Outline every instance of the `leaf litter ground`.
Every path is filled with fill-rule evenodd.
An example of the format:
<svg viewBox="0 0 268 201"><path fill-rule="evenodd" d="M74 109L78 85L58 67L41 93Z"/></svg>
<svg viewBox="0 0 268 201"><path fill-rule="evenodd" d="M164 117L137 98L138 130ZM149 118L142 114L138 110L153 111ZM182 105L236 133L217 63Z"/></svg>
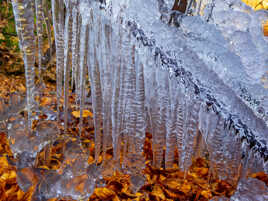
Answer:
<svg viewBox="0 0 268 201"><path fill-rule="evenodd" d="M152 161L151 134L147 132L144 147L144 155L146 159L146 166L143 173L146 179L144 185L135 194L132 190L130 176L121 172L115 172L110 176L104 178L104 187L96 188L88 201L99 200L135 200L139 201L160 200L202 201L209 200L215 196L224 196L229 197L235 192L235 187L230 185L227 181L213 180L209 180L209 161L203 158L199 158L195 160L186 175L177 169L177 160L174 161L174 168L168 170L155 168L150 165ZM17 176L16 167L9 163L14 157L10 149L8 140L4 128L0 135L0 200L13 201L26 201L31 199L37 185L33 185L27 192L23 192L19 187L16 178ZM62 166L62 150L66 142L64 142L60 136L54 146L47 147L38 153L35 164L35 168L53 170L59 170ZM0 97L7 101L12 93L16 93L25 94L24 79L20 76L7 76L0 74ZM91 108L87 108L83 113L84 123L81 139L84 148L88 149L91 154L88 159L88 163L92 163L95 161L94 156L94 126L86 120L93 117ZM69 141L77 140L78 134L80 112L76 108L74 95L71 95L70 100L72 105L70 113L69 124ZM36 99L42 107L50 107L56 111L56 101L54 93L55 89L54 84L47 83L45 89L44 87L42 96L37 96ZM262 172L251 174L250 176L261 180L268 185L268 176ZM31 169L25 168L24 173L32 182L36 179ZM83 189L83 178L80 179L75 187L77 191ZM55 198L48 201L66 201L72 199L66 198ZM107 151L106 160L112 157L112 149ZM40 114L38 119L47 119L46 114ZM103 159L101 155L96 163L101 163ZM63 130L61 123L57 126ZM34 129L37 122L32 125ZM73 162L69 161L70 165Z"/></svg>

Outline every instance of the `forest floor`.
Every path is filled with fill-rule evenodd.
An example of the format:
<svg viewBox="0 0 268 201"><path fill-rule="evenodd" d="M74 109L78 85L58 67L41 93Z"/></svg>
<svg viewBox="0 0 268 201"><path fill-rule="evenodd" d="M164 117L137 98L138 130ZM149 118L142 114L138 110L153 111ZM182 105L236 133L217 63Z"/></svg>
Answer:
<svg viewBox="0 0 268 201"><path fill-rule="evenodd" d="M147 201L160 200L207 201L216 196L223 196L230 197L234 192L236 187L229 184L228 182L215 179L213 181L209 176L209 161L203 158L197 158L193 163L186 175L182 172L178 170L178 155L175 154L174 168L169 170L161 169L157 169L151 166L152 162L152 148L151 135L147 132L144 148L144 154L146 161L146 165L143 173L146 179L145 183L137 193L133 193L130 175L124 174L120 172L114 172L113 175L105 178L105 187L95 188L94 192L88 201L99 200L141 200ZM0 132L0 200L13 201L30 201L34 193L38 187L38 182L34 183L27 192L23 192L19 187L17 181L17 169L9 160L14 158L10 148L11 141L7 137L6 129L2 125L2 132ZM0 73L0 99L7 103L13 93L26 94L24 74L16 75L12 75ZM50 154L49 160L44 158L46 150L42 150L38 155L34 168L41 170L58 170L61 166L60 154L55 151L65 144L59 143L55 149L53 148ZM56 110L56 102L55 91L56 89L54 81L46 81L41 95L35 98L42 107L47 107ZM74 139L78 136L79 130L79 112L75 110L75 97L71 94L70 99L71 109L70 114L71 118L69 126L70 139ZM81 137L82 141L86 148L90 150L90 153L94 153L94 129L93 124L85 124L83 129L87 130L88 134ZM249 176L263 180L268 187L268 176L261 172ZM89 108L82 116L86 119L92 119L92 112ZM26 176L34 180L32 169L27 169ZM72 199L66 198L53 198L48 201L66 201ZM89 164L94 163L94 154L91 154L88 159ZM112 150L110 150L107 157L112 158ZM58 124L59 129L63 129L62 124ZM103 159L100 157L97 163L101 163ZM57 162L55 164L55 158L58 158ZM0 107L0 111L5 109ZM77 188L80 188L78 184ZM41 115L39 118L42 119Z"/></svg>

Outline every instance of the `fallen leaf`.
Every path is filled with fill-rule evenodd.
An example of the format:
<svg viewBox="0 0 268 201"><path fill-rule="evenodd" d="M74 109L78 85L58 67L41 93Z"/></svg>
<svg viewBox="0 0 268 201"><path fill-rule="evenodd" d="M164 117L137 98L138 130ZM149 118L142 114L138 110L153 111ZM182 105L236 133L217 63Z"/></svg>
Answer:
<svg viewBox="0 0 268 201"><path fill-rule="evenodd" d="M265 24L263 26L263 30L264 36L267 36L268 38L268 19Z"/></svg>
<svg viewBox="0 0 268 201"><path fill-rule="evenodd" d="M88 110L83 110L82 118L83 117L84 118L89 117L93 118L93 114ZM73 111L72 114L74 117L79 118L80 118L80 111Z"/></svg>

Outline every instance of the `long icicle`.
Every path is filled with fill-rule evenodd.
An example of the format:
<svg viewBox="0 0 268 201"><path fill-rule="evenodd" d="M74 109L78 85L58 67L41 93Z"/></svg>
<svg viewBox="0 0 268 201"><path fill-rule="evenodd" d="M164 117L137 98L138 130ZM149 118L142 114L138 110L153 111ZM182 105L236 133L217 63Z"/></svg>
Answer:
<svg viewBox="0 0 268 201"><path fill-rule="evenodd" d="M136 145L135 152L136 152L138 156L142 157L143 147L145 139L145 130L146 126L145 121L145 100L144 71L144 63L140 62L139 56L136 52L136 59L135 63L136 73L136 103L135 101L136 107L135 106L136 112L136 117L135 140L135 147Z"/></svg>
<svg viewBox="0 0 268 201"><path fill-rule="evenodd" d="M113 84L112 105L112 123L113 131L112 129L113 147L113 155L114 159L118 165L120 157L121 137L120 137L122 129L122 120L123 108L124 90L124 86L123 82L124 78L123 57L122 47L123 39L122 34L123 36L122 26L121 28L122 23L122 19L119 18L119 23L121 24L117 26L116 34L118 34L118 38L114 47L119 52L114 52L113 59L113 60L115 67L113 76L114 78Z"/></svg>
<svg viewBox="0 0 268 201"><path fill-rule="evenodd" d="M136 118L135 103L135 90L136 82L135 77L136 75L134 67L135 63L135 45L132 45L131 40L130 34L128 33L123 32L123 51L124 49L122 60L123 58L123 67L125 75L125 79L123 81L124 88L125 90L123 95L124 95L122 104L123 108L122 118L123 120L122 131L123 129L122 135L124 142L124 150L123 152L124 162L126 162L127 154L129 153L133 153L134 144L135 122Z"/></svg>
<svg viewBox="0 0 268 201"><path fill-rule="evenodd" d="M48 41L49 47L50 48L49 51L49 58L53 57L52 56L52 48L53 50L52 43L52 38L51 23L50 24L51 18L50 11L48 7L48 5L49 5L47 1L49 0L42 0L43 4L42 7L43 5L43 11L42 16L43 14L42 18L44 22L45 22Z"/></svg>
<svg viewBox="0 0 268 201"><path fill-rule="evenodd" d="M79 70L78 68L79 64L78 61L79 47L78 42L79 44L80 31L80 27L78 27L79 22L78 11L78 6L76 2L72 10L73 21L72 28L72 47L71 45L72 51L72 73L71 86L72 88L76 87L77 88L76 91L77 95L76 97L77 99L81 96L77 93L81 90L78 89L79 85L79 80L78 82L77 75ZM83 20L83 19L84 18L80 19Z"/></svg>
<svg viewBox="0 0 268 201"><path fill-rule="evenodd" d="M43 50L43 5L42 0L35 0L35 4L36 20L37 33L38 43L38 61L39 77L39 81L42 82L42 66Z"/></svg>
<svg viewBox="0 0 268 201"><path fill-rule="evenodd" d="M28 123L28 130L30 133L32 126L32 112L34 105L34 97L35 75L34 67L35 61L35 42L34 37L35 39L34 32L34 13L32 7L35 1L31 0L13 0L12 2L14 15L15 17L16 27L20 41L20 47L23 52L23 56L25 67L26 84L27 90L27 101Z"/></svg>
<svg viewBox="0 0 268 201"><path fill-rule="evenodd" d="M112 134L111 107L111 97L110 99L112 88L112 66L113 68L112 62L112 58L110 53L112 52L112 30L110 22L106 23L108 24L104 24L103 36L105 40L105 46L101 49L104 51L103 56L103 73L102 77L104 89L103 87L103 142L103 157L105 161L105 156L107 149L111 147L112 143L111 132Z"/></svg>
<svg viewBox="0 0 268 201"><path fill-rule="evenodd" d="M89 58L88 73L90 78L90 82L92 98L92 102L94 117L95 142L95 160L98 160L101 150L101 135L102 113L102 92L101 88L100 69L100 56L98 50L98 43L99 23L97 16L98 16L92 8L90 11L91 24L90 25L89 46L89 52L88 50Z"/></svg>
<svg viewBox="0 0 268 201"><path fill-rule="evenodd" d="M153 135L152 139L153 147L153 161L154 165L158 168L162 168L163 158L163 149L166 143L166 138L165 133L166 129L167 113L168 98L167 100L168 86L168 76L167 72L165 72L161 71L159 61L160 57L156 57L156 64L157 66L155 70L155 92L155 96L152 100L152 117Z"/></svg>
<svg viewBox="0 0 268 201"><path fill-rule="evenodd" d="M167 112L166 132L166 143L165 162L165 168L172 168L174 163L175 148L176 148L177 143L176 128L176 124L177 116L175 108L176 104L177 101L173 99L175 99L180 98L176 96L176 89L177 91L178 89L173 85L177 85L177 83L170 79L169 80L169 100ZM174 93L175 91L175 94L172 93Z"/></svg>
<svg viewBox="0 0 268 201"><path fill-rule="evenodd" d="M84 84L85 86L85 77L86 63L87 49L88 44L87 42L88 40L89 26L86 22L86 24L83 24L81 28L80 39L81 37L80 50L80 84L79 82L80 95L79 100L80 98L80 116L79 131L81 137L83 125L83 115L84 105L85 89Z"/></svg>
<svg viewBox="0 0 268 201"><path fill-rule="evenodd" d="M56 75L57 81L56 85L57 89L57 118L59 122L60 120L60 100L62 96L62 83L63 79L64 61L64 5L63 0L52 0L52 9L53 21L54 35L56 47Z"/></svg>
<svg viewBox="0 0 268 201"><path fill-rule="evenodd" d="M187 110L185 123L184 125L184 129L183 148L183 152L182 156L183 164L183 169L185 173L186 173L192 162L192 158L194 154L193 151L194 151L194 147L196 147L196 140L198 128L198 119L200 104L199 100L194 100L194 97L188 97L189 99L187 100L188 102L186 110Z"/></svg>
<svg viewBox="0 0 268 201"><path fill-rule="evenodd" d="M66 8L67 10L65 19L64 44L64 130L65 134L67 132L68 124L68 114L69 96L69 89L70 71L70 56L69 58L70 50L70 46L69 48L70 43L71 31L70 32L71 26L71 2L66 1Z"/></svg>

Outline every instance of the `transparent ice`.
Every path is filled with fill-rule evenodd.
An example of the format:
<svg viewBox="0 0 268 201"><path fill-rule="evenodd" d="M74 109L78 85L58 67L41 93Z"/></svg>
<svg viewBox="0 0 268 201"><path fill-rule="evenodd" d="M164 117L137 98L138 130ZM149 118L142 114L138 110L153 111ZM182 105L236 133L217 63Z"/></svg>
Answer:
<svg viewBox="0 0 268 201"><path fill-rule="evenodd" d="M52 0L52 21L56 46L57 78L58 120L60 119L60 99L64 94L64 131L68 130L69 89L75 89L77 106L81 115L85 105L85 82L90 81L92 107L94 115L95 151L95 160L102 154L104 159L97 171L107 174L116 169L121 169L131 175L135 192L144 182L142 171L146 162L142 153L146 132L152 133L153 165L158 168L171 168L174 161L174 152L177 148L179 158L179 168L186 173L193 159L200 156L207 150L209 154L211 176L225 180L234 185L239 181L240 174L245 177L245 172L253 172L258 168L267 171L268 115L268 91L261 81L267 70L268 39L263 36L261 23L268 18L268 11L254 11L238 0L208 0L190 1L184 14L172 10L173 0L138 0L134 1L126 0L101 1L85 0ZM33 133L28 129L29 136L20 134L31 127L35 103L32 94L35 87L34 78L35 44L34 39L34 8L39 26L46 9L39 6L41 1L33 1L13 0L13 4L17 30L24 59L26 72L28 124L21 123L22 119L18 118L15 122L10 122L9 131L10 138L14 138L16 143L11 146L14 153L20 154L26 151L33 157L46 145L47 139L51 139L47 132L39 134ZM41 185L43 190L35 193L38 199L62 196L70 196L76 199L81 199L90 195L98 177L85 171L94 167L88 167L79 159L75 170L64 166L64 175L60 175L56 172L46 172L49 186ZM84 194L73 189L80 179L88 184ZM42 29L37 25L39 58L42 55ZM112 146L114 155L112 161L105 161L105 154ZM255 182L242 180L234 197L242 193L244 184ZM77 158L75 154L67 151L66 156ZM80 116L80 134L83 126L82 116ZM36 150L32 143L40 144ZM37 141L30 141L32 135ZM73 147L79 148L78 142ZM240 165L244 166L241 174Z"/></svg>

